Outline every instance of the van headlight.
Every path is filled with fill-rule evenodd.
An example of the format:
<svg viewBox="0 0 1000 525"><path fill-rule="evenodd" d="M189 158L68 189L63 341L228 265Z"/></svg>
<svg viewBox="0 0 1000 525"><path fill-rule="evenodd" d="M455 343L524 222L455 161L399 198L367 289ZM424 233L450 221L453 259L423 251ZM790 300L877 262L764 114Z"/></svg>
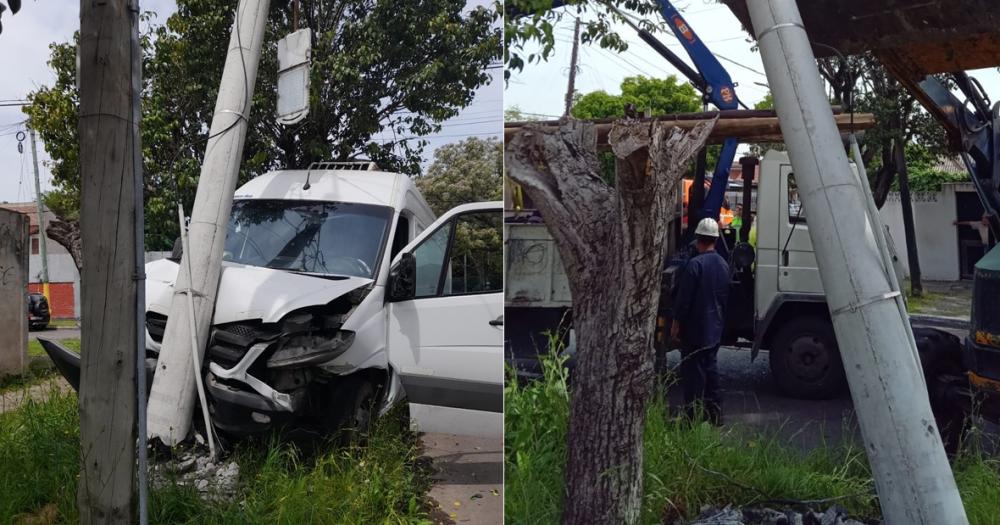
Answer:
<svg viewBox="0 0 1000 525"><path fill-rule="evenodd" d="M294 369L323 363L331 360L343 354L351 345L354 339L355 332L340 330L331 336L324 334L316 335L306 334L289 337L281 341L280 345L267 360L266 365L268 369Z"/></svg>

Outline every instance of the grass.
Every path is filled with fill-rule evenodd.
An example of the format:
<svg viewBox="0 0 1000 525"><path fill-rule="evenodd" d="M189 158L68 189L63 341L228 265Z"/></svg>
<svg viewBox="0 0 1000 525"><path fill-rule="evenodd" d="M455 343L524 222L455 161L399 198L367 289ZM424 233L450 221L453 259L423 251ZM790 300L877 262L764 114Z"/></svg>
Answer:
<svg viewBox="0 0 1000 525"><path fill-rule="evenodd" d="M243 443L233 453L241 468L239 493L232 503L206 503L199 498L194 489L176 486L150 492L150 523L246 524L357 523L429 524L429 469L420 458L420 442L397 413L380 419L366 447L338 447L328 444L307 455L292 445L274 439ZM0 523L9 523L44 515L53 523L74 523L79 521L75 505L79 447L79 427L76 395L54 391L45 403L28 402L18 410L0 416Z"/></svg>
<svg viewBox="0 0 1000 525"><path fill-rule="evenodd" d="M836 501L816 506L824 508L836 503L858 518L878 518L879 510L865 451L854 443L820 446L806 453L784 446L777 437L737 427L717 428L705 423L690 423L668 418L664 395L653 396L645 423L644 490L641 524L671 523L675 518L692 518L703 505L781 505L767 500L808 500L838 497ZM548 357L543 360L546 379L523 386L509 380L505 392L505 522L523 524L559 523L563 505L569 394L566 385L566 373L559 358ZM955 475L972 525L1000 524L1000 463L975 450L967 450L954 463Z"/></svg>
<svg viewBox="0 0 1000 525"><path fill-rule="evenodd" d="M26 373L18 375L10 375L0 378L0 395L5 393L38 385L58 375L47 355L38 341L31 338L28 343L28 353L29 361ZM80 339L65 339L58 342L69 349L80 352Z"/></svg>
<svg viewBox="0 0 1000 525"><path fill-rule="evenodd" d="M47 355L37 339L30 339L28 343L28 355L31 357L45 357ZM78 353L80 352L80 338L72 338L70 339L64 339L55 341L65 347Z"/></svg>
<svg viewBox="0 0 1000 525"><path fill-rule="evenodd" d="M906 281L903 292L906 298L907 309L909 313L927 313L936 303L940 302L941 296L937 293L924 290L921 296L914 296L911 291L908 280Z"/></svg>

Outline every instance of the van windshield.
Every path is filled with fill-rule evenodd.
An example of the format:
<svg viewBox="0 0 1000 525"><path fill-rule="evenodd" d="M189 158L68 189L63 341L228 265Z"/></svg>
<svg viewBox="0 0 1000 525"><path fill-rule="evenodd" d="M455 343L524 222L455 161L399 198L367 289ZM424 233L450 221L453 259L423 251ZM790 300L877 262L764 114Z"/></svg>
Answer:
<svg viewBox="0 0 1000 525"><path fill-rule="evenodd" d="M393 210L389 207L352 203L253 199L234 201L225 244L223 259L227 261L262 267L334 276L350 276L373 278L380 258Z"/></svg>

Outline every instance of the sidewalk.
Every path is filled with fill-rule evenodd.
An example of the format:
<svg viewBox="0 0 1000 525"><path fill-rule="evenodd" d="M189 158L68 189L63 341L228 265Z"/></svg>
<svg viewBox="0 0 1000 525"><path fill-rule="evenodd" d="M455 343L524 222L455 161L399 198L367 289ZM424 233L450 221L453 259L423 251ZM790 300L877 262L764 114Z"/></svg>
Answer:
<svg viewBox="0 0 1000 525"><path fill-rule="evenodd" d="M433 459L437 472L434 477L435 483L428 494L437 503L438 509L432 516L436 523L451 524L491 525L502 523L503 501L503 441L497 437L481 437L439 433L424 433L422 439L425 448L424 455Z"/></svg>
<svg viewBox="0 0 1000 525"><path fill-rule="evenodd" d="M953 281L933 281L923 280L924 297L916 298L910 297L910 283L908 279L901 285L908 298L909 312L915 314L949 317L968 319L971 311L972 280Z"/></svg>

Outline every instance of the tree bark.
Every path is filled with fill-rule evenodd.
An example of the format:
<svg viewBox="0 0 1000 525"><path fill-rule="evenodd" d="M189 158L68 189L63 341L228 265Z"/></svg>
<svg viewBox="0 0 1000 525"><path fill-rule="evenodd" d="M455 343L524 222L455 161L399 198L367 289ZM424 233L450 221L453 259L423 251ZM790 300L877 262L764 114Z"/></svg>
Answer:
<svg viewBox="0 0 1000 525"><path fill-rule="evenodd" d="M716 121L706 121L685 132L664 122L616 121L608 138L618 162L614 188L602 181L596 149L597 125L567 118L558 128L527 126L508 143L505 156L510 177L520 184L540 211L559 249L570 283L579 360L573 377L566 472L566 499L563 523L635 523L639 519L642 497L642 460L644 417L653 376L653 336L667 225L673 214L678 184L688 160L704 145Z"/></svg>
<svg viewBox="0 0 1000 525"><path fill-rule="evenodd" d="M65 221L57 219L48 223L46 230L48 237L63 246L70 254L78 271L82 273L82 248L80 227L78 221Z"/></svg>
<svg viewBox="0 0 1000 525"><path fill-rule="evenodd" d="M880 146L882 162L881 166L875 174L872 186L873 196L877 208L881 209L887 198L897 174L897 166L893 148L891 144L888 146Z"/></svg>
<svg viewBox="0 0 1000 525"><path fill-rule="evenodd" d="M905 157L905 145L899 142L895 149L895 154L898 174L902 215L906 244L912 296L919 297L923 293L921 273L916 239L911 197L908 182L908 174Z"/></svg>

